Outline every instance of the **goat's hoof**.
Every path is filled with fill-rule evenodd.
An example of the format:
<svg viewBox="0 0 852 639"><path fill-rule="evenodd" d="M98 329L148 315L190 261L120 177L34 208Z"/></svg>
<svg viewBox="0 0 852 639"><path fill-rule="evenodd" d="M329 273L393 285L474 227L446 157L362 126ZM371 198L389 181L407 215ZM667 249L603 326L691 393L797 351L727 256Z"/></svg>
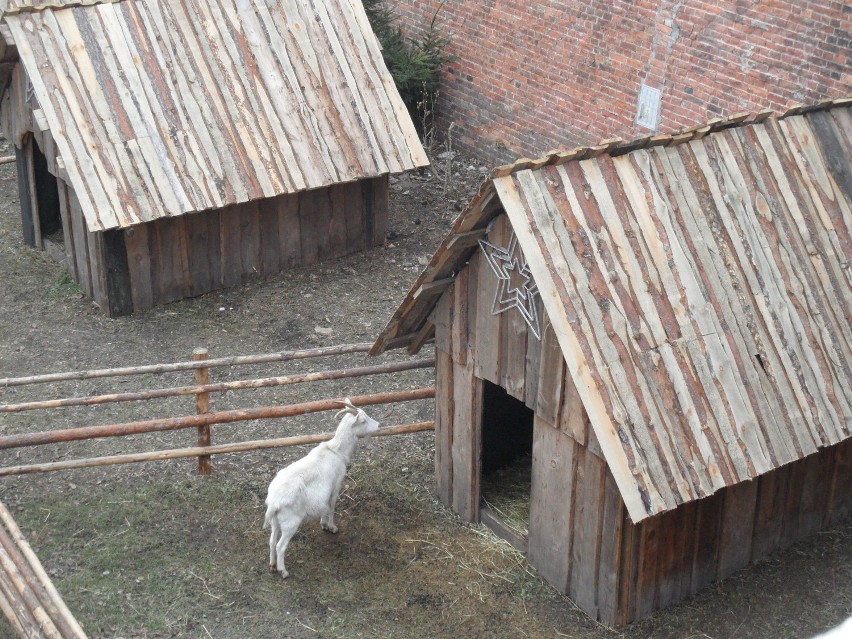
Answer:
<svg viewBox="0 0 852 639"><path fill-rule="evenodd" d="M270 571L274 573L277 572L277 568L275 564L270 564L269 569Z"/></svg>
<svg viewBox="0 0 852 639"><path fill-rule="evenodd" d="M323 524L322 527L324 530L330 533L335 534L339 531L337 527L333 525Z"/></svg>
<svg viewBox="0 0 852 639"><path fill-rule="evenodd" d="M286 570L281 570L280 572L279 570L282 579L284 579L288 578L289 574Z"/></svg>

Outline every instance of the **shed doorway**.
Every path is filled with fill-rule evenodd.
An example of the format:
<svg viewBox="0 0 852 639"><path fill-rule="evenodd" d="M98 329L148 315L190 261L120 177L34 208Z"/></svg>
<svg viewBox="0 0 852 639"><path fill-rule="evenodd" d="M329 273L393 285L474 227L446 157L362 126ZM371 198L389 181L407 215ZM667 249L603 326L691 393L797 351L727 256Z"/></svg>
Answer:
<svg viewBox="0 0 852 639"><path fill-rule="evenodd" d="M481 471L480 483L481 489L480 520L486 525L517 548L526 552L529 523L534 412L522 402L509 395L501 386L483 380L482 414Z"/></svg>
<svg viewBox="0 0 852 639"><path fill-rule="evenodd" d="M34 136L30 135L26 141L23 152L23 166L19 165L19 186L22 205L22 218L24 229L25 241L32 246L45 250L61 263L65 261L63 229L61 213L59 189L56 177L49 172L47 158L40 148Z"/></svg>

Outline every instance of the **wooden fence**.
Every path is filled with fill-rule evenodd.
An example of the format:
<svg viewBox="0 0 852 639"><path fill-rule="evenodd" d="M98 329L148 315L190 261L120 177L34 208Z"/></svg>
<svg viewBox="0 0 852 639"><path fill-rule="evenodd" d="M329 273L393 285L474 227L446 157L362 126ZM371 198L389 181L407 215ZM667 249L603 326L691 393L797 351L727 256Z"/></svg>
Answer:
<svg viewBox="0 0 852 639"><path fill-rule="evenodd" d="M0 404L0 415L36 410L99 405L118 402L145 401L162 398L195 395L196 410L194 415L49 430L0 436L0 450L92 439L193 428L198 430L197 446L191 447L1 467L0 477L4 476L118 464L191 457L198 457L198 474L211 474L211 455L317 443L331 438L334 433L327 433L255 440L215 445L211 441L210 425L260 419L279 418L340 409L340 398L326 398L307 402L210 412L210 396L215 393L389 374L434 367L434 359L430 358L226 382L210 383L210 371L215 368L288 361L367 352L371 345L364 343L257 355L209 359L206 349L195 349L191 361L176 363L70 372L12 378L0 378L0 389L37 384L184 371L193 371L195 384L128 392ZM435 397L434 386L353 396L349 399L357 406L388 404ZM390 436L434 429L434 422L418 422L381 428L374 436Z"/></svg>
<svg viewBox="0 0 852 639"><path fill-rule="evenodd" d="M211 474L211 455L317 443L332 438L332 433L302 435L213 445L210 425L261 419L286 417L341 409L340 398L325 398L307 402L210 412L210 397L215 393L389 374L434 367L434 358L215 383L210 383L210 371L215 368L278 362L367 352L371 344L352 344L330 347L259 355L209 359L206 349L195 349L189 362L81 371L0 379L0 389L40 384L185 371L192 371L195 384L138 391L0 404L0 416L39 410L92 406L121 402L139 402L171 397L195 396L195 414L131 422L81 426L0 436L0 451L39 445L192 428L198 431L197 445L192 447L0 467L0 477L4 476L156 460L197 457L199 474ZM0 610L20 637L48 637L58 639L85 639L86 635L68 609L5 506L0 502ZM351 402L357 406L377 405L431 398L436 395L433 387L350 396ZM434 422L419 422L380 428L374 436L388 436L434 429Z"/></svg>

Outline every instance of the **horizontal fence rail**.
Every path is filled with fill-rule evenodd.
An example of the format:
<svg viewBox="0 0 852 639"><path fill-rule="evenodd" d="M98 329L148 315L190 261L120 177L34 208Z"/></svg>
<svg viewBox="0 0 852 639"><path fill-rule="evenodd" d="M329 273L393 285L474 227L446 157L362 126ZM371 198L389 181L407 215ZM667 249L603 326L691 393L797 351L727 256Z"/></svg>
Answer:
<svg viewBox="0 0 852 639"><path fill-rule="evenodd" d="M192 361L58 373L0 379L0 389L44 383L191 371L195 384L137 391L0 404L0 414L16 414L28 411L93 406L118 402L139 402L183 396L195 396L195 414L98 425L88 425L0 436L0 450L5 450L102 438L118 437L191 428L197 428L197 445L192 447L42 463L25 464L0 468L0 477L14 475L148 461L197 457L199 475L212 473L211 455L316 443L331 438L330 433L261 439L216 445L211 444L211 425L277 418L285 418L319 412L340 410L343 399L329 398L306 402L215 411L210 410L211 394L242 390L252 390L306 383L357 378L435 368L434 358L325 370L214 383L209 380L210 369L216 367L253 365L323 357L366 353L372 344L346 344L331 347L285 351L277 353L209 359L206 349L195 349ZM349 396L355 406L371 406L435 398L434 386ZM434 430L434 422L427 421L393 426L384 425L375 436L388 436Z"/></svg>
<svg viewBox="0 0 852 639"><path fill-rule="evenodd" d="M331 439L335 433L323 433L259 440L247 441L236 443L166 450L146 453L126 454L85 459L14 466L0 469L0 477L22 474L27 474L120 464L214 455L313 444ZM434 422L429 421L380 428L369 437L379 437L406 434L434 430Z"/></svg>
<svg viewBox="0 0 852 639"><path fill-rule="evenodd" d="M134 401L235 390L256 389L310 382L344 379L369 375L398 372L435 367L435 358L345 369L289 375L266 378L160 389L85 397L80 397L0 405L0 413L22 412L28 410L95 405L114 402ZM199 360L206 363L214 360Z"/></svg>
<svg viewBox="0 0 852 639"><path fill-rule="evenodd" d="M360 343L310 349L285 351L277 353L259 355L239 356L164 364L158 364L129 367L76 371L11 378L0 378L0 387L10 387L61 381L68 381L147 374L157 374L207 368L269 363L314 358L335 355L365 353L371 348L372 343Z"/></svg>
<svg viewBox="0 0 852 639"><path fill-rule="evenodd" d="M208 425L260 419L290 417L311 413L336 410L341 410L342 402L334 398L282 406L271 406L246 409L241 409L174 418L164 418L108 425L88 426L58 430L4 436L0 437L0 449L15 448L56 443L183 429ZM433 398L435 394L435 387L430 387L406 391L394 391L369 395L350 397L351 402L357 406L365 406Z"/></svg>

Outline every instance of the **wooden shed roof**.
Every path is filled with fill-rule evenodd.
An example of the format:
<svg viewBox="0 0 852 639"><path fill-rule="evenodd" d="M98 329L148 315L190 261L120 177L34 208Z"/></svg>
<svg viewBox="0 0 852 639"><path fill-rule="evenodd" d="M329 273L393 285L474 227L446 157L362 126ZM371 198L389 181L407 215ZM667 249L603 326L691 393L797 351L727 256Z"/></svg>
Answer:
<svg viewBox="0 0 852 639"><path fill-rule="evenodd" d="M71 185L79 199L90 230L102 230L385 174L405 171L429 163L410 118L388 72L360 0L189 0L175 3L166 0L72 1L8 0L3 20L8 26Z"/></svg>
<svg viewBox="0 0 852 639"><path fill-rule="evenodd" d="M635 522L756 476L849 438L852 429L852 110L845 99L809 112L777 119L764 112L744 123L746 115L687 131L624 144L618 140L497 169L461 216L374 346L373 352L410 343L415 351L429 336L429 314L439 296L430 293L449 281L470 256L490 219L505 209L529 265L573 379L630 514Z"/></svg>

